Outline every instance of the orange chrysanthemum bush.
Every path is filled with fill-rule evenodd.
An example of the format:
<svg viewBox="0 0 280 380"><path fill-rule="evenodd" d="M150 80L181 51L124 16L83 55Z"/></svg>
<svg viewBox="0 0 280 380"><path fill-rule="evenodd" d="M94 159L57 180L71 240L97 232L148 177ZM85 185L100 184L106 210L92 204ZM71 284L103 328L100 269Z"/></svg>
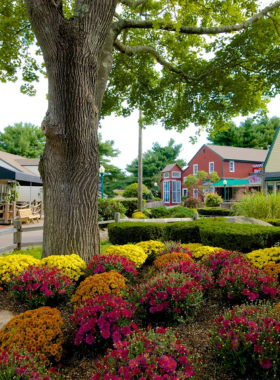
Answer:
<svg viewBox="0 0 280 380"><path fill-rule="evenodd" d="M263 270L267 275L272 277L276 279L280 278L279 277L280 271L280 263L276 264L275 263L271 263L267 265L263 268Z"/></svg>
<svg viewBox="0 0 280 380"><path fill-rule="evenodd" d="M75 304L75 308L79 307L84 301L88 299L93 299L97 295L109 294L116 295L121 295L121 291L124 291L127 287L125 283L126 278L116 271L112 271L94 275L86 278L79 286L72 298L72 302Z"/></svg>
<svg viewBox="0 0 280 380"><path fill-rule="evenodd" d="M169 264L177 262L191 262L193 261L191 257L186 253L178 252L174 252L172 253L165 254L163 255L158 257L154 262L154 267L157 269L161 269L161 267L167 264Z"/></svg>
<svg viewBox="0 0 280 380"><path fill-rule="evenodd" d="M37 352L41 359L48 357L48 362L54 360L58 362L61 358L63 349L62 348L63 340L61 328L63 323L59 310L48 307L41 307L34 310L29 310L24 313L14 317L0 330L0 351L12 346L23 347L32 352Z"/></svg>

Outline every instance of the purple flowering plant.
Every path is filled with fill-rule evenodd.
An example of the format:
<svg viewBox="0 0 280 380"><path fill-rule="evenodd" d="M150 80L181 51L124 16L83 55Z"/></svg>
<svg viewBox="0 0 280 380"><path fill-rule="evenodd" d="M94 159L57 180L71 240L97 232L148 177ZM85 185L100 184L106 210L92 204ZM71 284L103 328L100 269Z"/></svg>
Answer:
<svg viewBox="0 0 280 380"><path fill-rule="evenodd" d="M202 288L195 280L184 273L171 271L173 272L167 273L162 272L153 277L148 281L132 290L128 296L132 302L136 305L138 315L143 318L151 320L168 320L172 323L184 322L192 317L197 310L199 305L202 301L203 293Z"/></svg>
<svg viewBox="0 0 280 380"><path fill-rule="evenodd" d="M115 254L109 254L107 255L99 255L93 256L89 262L85 271L86 276L91 276L95 274L107 272L114 270L118 272L125 277L130 281L137 276L136 264L131 260L125 257L120 256Z"/></svg>
<svg viewBox="0 0 280 380"><path fill-rule="evenodd" d="M109 351L102 362L97 363L98 372L95 373L91 380L160 380L198 379L195 373L197 370L191 353L180 342L172 331L161 327L156 330L140 331L135 324L133 330L125 340L114 343L114 348Z"/></svg>
<svg viewBox="0 0 280 380"><path fill-rule="evenodd" d="M39 356L35 353L30 352L24 348L9 348L11 347L5 349L0 352L0 379L7 380L61 380L65 378L63 374L55 367L47 368L44 361L44 358L39 358Z"/></svg>
<svg viewBox="0 0 280 380"><path fill-rule="evenodd" d="M11 291L14 298L23 302L27 300L29 307L36 307L50 305L67 300L73 292L75 285L73 281L64 273L62 269L49 267L43 267L29 266L26 270L18 275L11 278L9 285Z"/></svg>
<svg viewBox="0 0 280 380"><path fill-rule="evenodd" d="M73 329L69 332L73 335L74 344L77 346L97 348L98 349L112 347L113 343L123 339L131 333L130 326L135 309L134 305L127 302L120 297L109 294L97 295L93 300L86 300L83 305L75 310L74 314L69 318Z"/></svg>
<svg viewBox="0 0 280 380"><path fill-rule="evenodd" d="M279 362L280 358L280 344L279 340L280 326L280 316L279 312L273 309L272 305L268 302L261 301L256 304L237 306L230 310L226 310L224 314L217 318L212 332L212 342L216 355L221 359L224 366L230 370L237 370L243 374L247 373L252 375L255 374L257 379L263 378L268 379L279 378L280 372Z"/></svg>

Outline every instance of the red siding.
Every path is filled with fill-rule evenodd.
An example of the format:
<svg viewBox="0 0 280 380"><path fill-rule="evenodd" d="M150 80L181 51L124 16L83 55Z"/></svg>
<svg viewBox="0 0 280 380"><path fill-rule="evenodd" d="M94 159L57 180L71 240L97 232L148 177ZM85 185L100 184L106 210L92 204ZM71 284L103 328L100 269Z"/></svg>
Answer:
<svg viewBox="0 0 280 380"><path fill-rule="evenodd" d="M235 163L235 171L231 173L229 169L230 161L224 161L224 177L227 178L235 178L239 179L243 178L247 178L249 177L249 173L252 173L252 165L257 164L254 162L242 162L234 161Z"/></svg>

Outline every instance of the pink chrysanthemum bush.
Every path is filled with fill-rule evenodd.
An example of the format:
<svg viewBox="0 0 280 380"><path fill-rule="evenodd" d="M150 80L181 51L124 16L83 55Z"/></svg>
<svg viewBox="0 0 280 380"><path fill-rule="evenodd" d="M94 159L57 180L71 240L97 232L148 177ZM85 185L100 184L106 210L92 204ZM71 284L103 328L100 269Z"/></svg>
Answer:
<svg viewBox="0 0 280 380"><path fill-rule="evenodd" d="M279 340L280 326L280 316L278 312L272 308L270 303L261 302L258 304L237 306L231 310L227 310L225 314L216 319L212 334L212 342L216 353L226 368L239 371L243 374L247 373L251 375L255 375L257 379L265 378L268 379L279 378L280 372L279 360L280 358L280 344Z"/></svg>
<svg viewBox="0 0 280 380"><path fill-rule="evenodd" d="M30 266L23 272L16 276L13 276L9 284L11 290L14 298L18 299L23 302L27 300L30 307L36 307L49 305L64 301L71 295L75 287L74 283L61 269L48 267L40 267Z"/></svg>
<svg viewBox="0 0 280 380"><path fill-rule="evenodd" d="M170 241L168 241L164 243L165 245L165 247L159 251L158 256L163 256L161 255L169 254L177 252L188 254L191 258L192 257L192 253L184 244L182 245L178 242Z"/></svg>
<svg viewBox="0 0 280 380"><path fill-rule="evenodd" d="M192 357L188 350L177 339L173 332L167 329L160 328L156 331L148 330L149 332L139 331L135 325L135 331L125 340L114 343L114 349L109 352L101 362L97 364L99 371L90 380L164 380L170 379L174 380L185 379L198 379Z"/></svg>
<svg viewBox="0 0 280 380"><path fill-rule="evenodd" d="M188 319L196 313L199 304L203 296L202 287L193 279L184 273L176 272L164 273L162 272L152 278L132 291L130 295L132 302L137 305L137 311L140 317L152 320L167 320L173 323L186 321Z"/></svg>
<svg viewBox="0 0 280 380"><path fill-rule="evenodd" d="M136 264L131 260L123 256L112 254L106 255L99 255L93 256L88 264L85 272L87 276L93 276L91 275L107 272L114 270L118 272L130 281L137 275Z"/></svg>
<svg viewBox="0 0 280 380"><path fill-rule="evenodd" d="M247 259L246 260L246 256L241 253L230 251L223 250L223 251L216 252L210 253L207 255L203 256L202 261L202 262L208 269L212 271L214 277L217 278L223 268L226 267L231 264L244 263L244 265L251 265Z"/></svg>
<svg viewBox="0 0 280 380"><path fill-rule="evenodd" d="M17 379L24 380L61 380L65 378L63 375L56 367L52 367L47 369L45 364L44 359L40 359L38 355L27 350L23 348L5 348L0 354L0 379L7 380L13 380Z"/></svg>
<svg viewBox="0 0 280 380"><path fill-rule="evenodd" d="M221 289L224 296L237 302L248 301L254 301L258 299L274 299L276 295L280 293L277 287L277 281L272 277L266 275L263 271L256 268L251 265L245 265L243 261L236 264L231 263L226 267L221 270L217 283Z"/></svg>
<svg viewBox="0 0 280 380"><path fill-rule="evenodd" d="M130 327L131 321L135 311L135 306L125 301L120 297L109 294L105 294L103 295L98 295L92 300L86 300L82 306L75 310L74 315L70 317L72 328L71 332L74 338L74 344L77 346L88 347L90 346L94 349L98 349L112 347L113 342L116 342L123 339L131 333Z"/></svg>
<svg viewBox="0 0 280 380"><path fill-rule="evenodd" d="M214 284L213 279L211 273L204 265L199 262L178 262L166 264L161 267L162 272L166 273L175 272L183 273L194 279L202 288L203 291L212 288Z"/></svg>

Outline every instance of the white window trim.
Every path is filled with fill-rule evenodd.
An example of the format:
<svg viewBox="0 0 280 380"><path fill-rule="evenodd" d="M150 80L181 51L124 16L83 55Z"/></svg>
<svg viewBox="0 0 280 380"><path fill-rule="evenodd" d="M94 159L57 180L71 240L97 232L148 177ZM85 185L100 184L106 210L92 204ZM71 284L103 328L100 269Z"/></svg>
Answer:
<svg viewBox="0 0 280 380"><path fill-rule="evenodd" d="M193 189L193 197L198 197L198 189ZM196 196L195 194L196 192Z"/></svg>
<svg viewBox="0 0 280 380"><path fill-rule="evenodd" d="M170 204L171 202L171 196L170 185L170 181L163 181L163 197L164 203ZM165 195L164 184L167 183L169 184L169 201L165 201Z"/></svg>
<svg viewBox="0 0 280 380"><path fill-rule="evenodd" d="M183 177L183 183L185 183L187 177Z"/></svg>
<svg viewBox="0 0 280 380"><path fill-rule="evenodd" d="M172 179L173 178L181 178L181 172L177 171L173 171L175 172L172 172ZM173 175L174 173L178 173L179 175L180 176L175 176Z"/></svg>
<svg viewBox="0 0 280 380"><path fill-rule="evenodd" d="M209 162L209 174L214 172L215 171L215 167L214 162ZM213 170L211 171L210 172L211 164L213 164Z"/></svg>
<svg viewBox="0 0 280 380"><path fill-rule="evenodd" d="M175 204L180 204L181 202L181 198L180 193L181 195L181 190L180 188L180 192L176 191L177 192L177 196L179 192L179 194L178 201L174 201L173 198L173 182L175 182L177 185L179 182L181 188L181 183L180 181L169 181L172 182L172 198L170 203Z"/></svg>
<svg viewBox="0 0 280 380"><path fill-rule="evenodd" d="M235 172L235 161L230 161L229 164L229 171L231 172ZM233 170L231 170L231 163L233 163Z"/></svg>
<svg viewBox="0 0 280 380"><path fill-rule="evenodd" d="M193 167L193 175L197 175L198 168L198 164L194 164ZM196 168L196 174L195 171L195 166Z"/></svg>
<svg viewBox="0 0 280 380"><path fill-rule="evenodd" d="M182 196L188 196L189 194L189 192L187 188L183 188L182 191ZM186 194L183 193L186 192Z"/></svg>
<svg viewBox="0 0 280 380"><path fill-rule="evenodd" d="M165 172L164 174L164 178L169 178L169 172Z"/></svg>

